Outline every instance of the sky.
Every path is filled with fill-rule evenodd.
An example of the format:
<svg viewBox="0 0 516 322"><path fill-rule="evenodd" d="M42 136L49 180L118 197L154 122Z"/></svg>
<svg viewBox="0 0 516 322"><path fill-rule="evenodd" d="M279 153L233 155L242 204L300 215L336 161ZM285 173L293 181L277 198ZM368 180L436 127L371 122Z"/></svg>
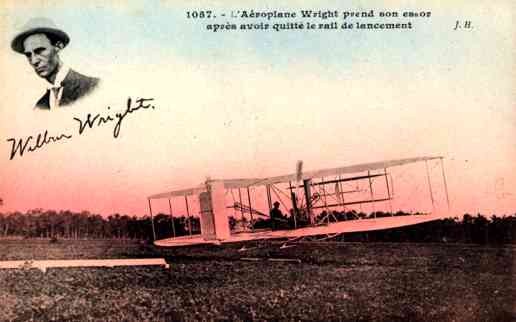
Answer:
<svg viewBox="0 0 516 322"><path fill-rule="evenodd" d="M407 1L394 2L282 1L198 1L191 3L176 1L92 1L87 3L55 1L2 2L0 9L1 44L0 63L2 86L0 90L0 197L5 202L0 211L23 211L36 208L144 215L148 214L147 195L196 185L208 178L229 178L273 176L295 172L296 160L304 160L304 169L309 170L408 157L443 155L453 214L482 213L512 214L516 212L516 144L514 5L512 1L457 1L452 4L441 1ZM12 37L29 18L42 16L50 18L70 35L71 42L61 53L62 60L76 71L103 79L101 88L92 95L69 108L50 112L33 110L32 106L46 89L45 81L37 77L25 58L9 49ZM208 31L208 23L245 23L251 20L224 18L220 14L252 9L262 11L336 10L353 12L374 10L375 18L347 18L347 22L413 22L412 30L358 30ZM112 124L86 130L81 136L77 134L78 123L74 118L85 119L89 113L105 115L124 110L128 99L153 98L154 109L138 110L124 118L118 138L114 138ZM73 134L73 138L44 146L36 151L9 159L11 148L10 138L26 138L46 131L50 135ZM432 12L429 18L378 18L380 12ZM200 9L211 10L219 17L211 19L188 19L186 14ZM473 28L454 31L456 21L471 21ZM256 19L252 22L277 23L283 20ZM415 200L409 209L419 209ZM341 17L329 21L345 22Z"/></svg>

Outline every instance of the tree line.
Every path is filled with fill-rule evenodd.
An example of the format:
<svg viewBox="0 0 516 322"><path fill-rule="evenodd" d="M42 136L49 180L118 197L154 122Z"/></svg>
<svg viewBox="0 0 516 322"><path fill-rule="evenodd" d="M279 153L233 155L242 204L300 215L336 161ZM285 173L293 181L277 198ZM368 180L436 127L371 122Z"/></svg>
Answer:
<svg viewBox="0 0 516 322"><path fill-rule="evenodd" d="M138 217L121 214L114 214L106 217L86 211L78 212L35 209L27 212L0 213L0 238L19 237L27 238L80 239L130 239L151 240L153 236L152 222L149 216ZM172 220L169 215L159 214L154 217L155 230L158 237L169 237L170 232L175 228L177 236L185 235L190 233L194 234L200 231L199 219L194 217L188 218L184 216L174 217L174 227L172 225Z"/></svg>
<svg viewBox="0 0 516 322"><path fill-rule="evenodd" d="M354 241L393 242L439 242L462 243L487 244L512 244L516 243L516 214L509 216L499 216L493 215L489 218L481 214L473 215L469 214L465 214L462 219L456 218L447 218L416 225L365 233L358 233L348 234L340 237L341 240Z"/></svg>
<svg viewBox="0 0 516 322"><path fill-rule="evenodd" d="M106 217L86 211L78 212L35 209L25 212L0 213L0 238L14 238L85 239L127 239L152 240L155 232L157 239L200 233L200 221L198 217L178 216L171 217L170 215L161 213L154 216L154 232L150 216L139 217L120 214L114 214ZM408 227L364 233L342 234L337 240L353 241L436 242L457 242L487 244L494 244L516 243L516 214L509 216L490 216L465 214L462 218L449 218ZM325 217L330 221L355 220L363 218L392 216L390 213L378 212L372 214L358 213L354 211L328 214L322 213L317 217L323 222ZM248 229L255 228L266 228L268 220L263 218L252 222L244 221ZM229 225L234 228L243 222L233 217L229 217ZM406 213L398 212L392 215L399 216L409 215Z"/></svg>

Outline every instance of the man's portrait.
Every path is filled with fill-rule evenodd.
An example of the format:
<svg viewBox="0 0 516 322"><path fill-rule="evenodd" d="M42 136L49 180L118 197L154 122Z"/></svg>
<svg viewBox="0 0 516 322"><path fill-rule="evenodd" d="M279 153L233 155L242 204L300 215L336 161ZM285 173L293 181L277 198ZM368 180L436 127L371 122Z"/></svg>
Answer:
<svg viewBox="0 0 516 322"><path fill-rule="evenodd" d="M99 78L89 77L81 74L72 69L61 60L59 54L66 47L70 41L69 35L65 32L57 27L51 20L44 18L34 18L29 21L14 37L11 43L11 48L16 52L25 55L28 62L38 76L45 79L48 83L46 93L35 103L35 108L39 109L50 110L71 105L76 101L89 94L99 85Z"/></svg>

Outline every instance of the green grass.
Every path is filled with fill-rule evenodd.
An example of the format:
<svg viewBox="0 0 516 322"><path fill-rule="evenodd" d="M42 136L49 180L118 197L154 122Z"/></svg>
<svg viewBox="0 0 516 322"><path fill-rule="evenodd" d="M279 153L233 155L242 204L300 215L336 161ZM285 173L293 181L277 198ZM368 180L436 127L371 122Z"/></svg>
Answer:
<svg viewBox="0 0 516 322"><path fill-rule="evenodd" d="M242 253L237 252L239 246L223 247L203 247L172 249L157 249L149 245L107 241L61 241L51 244L46 241L0 241L0 259L122 258L141 257L166 257L171 266L170 270L152 267L50 269L46 274L36 270L0 270L0 321L107 321L248 320L371 321L511 321L515 312L514 248L445 244L382 244L350 243L304 244L282 250L277 243L259 244L265 247ZM255 262L241 261L240 257L271 258L298 258L301 263L259 261Z"/></svg>

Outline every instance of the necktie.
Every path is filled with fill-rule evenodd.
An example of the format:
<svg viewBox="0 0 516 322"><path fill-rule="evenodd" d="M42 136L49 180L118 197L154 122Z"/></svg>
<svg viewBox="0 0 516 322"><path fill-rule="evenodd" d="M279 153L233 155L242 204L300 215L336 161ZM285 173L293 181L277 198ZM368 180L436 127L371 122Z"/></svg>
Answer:
<svg viewBox="0 0 516 322"><path fill-rule="evenodd" d="M50 88L50 99L49 101L50 109L54 109L58 107L59 106L62 90L62 86L54 86Z"/></svg>

